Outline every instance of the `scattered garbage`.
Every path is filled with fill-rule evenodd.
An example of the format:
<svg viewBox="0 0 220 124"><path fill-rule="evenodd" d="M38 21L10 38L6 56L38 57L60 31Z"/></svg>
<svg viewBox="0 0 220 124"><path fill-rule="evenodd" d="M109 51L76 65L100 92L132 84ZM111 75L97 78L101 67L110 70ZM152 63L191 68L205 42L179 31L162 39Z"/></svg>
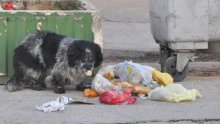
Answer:
<svg viewBox="0 0 220 124"><path fill-rule="evenodd" d="M135 103L137 101L137 97L144 100L149 99L159 101L174 102L176 103L184 101L195 101L197 97L202 97L199 91L195 89L189 90L185 88L180 84L173 84L173 78L167 73L163 73L151 67L131 62L132 61L125 61L125 62L114 65L107 66L100 69L96 75L92 82L92 89L88 88L84 90L83 95L86 97L95 97L99 95L99 100L101 103L113 105L126 105ZM94 104L84 100L79 100L63 96L54 101L51 101L43 104L37 107L37 109L45 112L62 111L64 110L64 105L69 104L77 103L78 104ZM136 94L138 96L132 96L132 94Z"/></svg>
<svg viewBox="0 0 220 124"><path fill-rule="evenodd" d="M63 97L58 97L56 101L52 101L48 102L36 107L38 111L39 110L45 112L51 112L60 111L64 111L64 105L69 104L94 104L92 103L91 103L84 99L70 98L71 97L61 96Z"/></svg>
<svg viewBox="0 0 220 124"><path fill-rule="evenodd" d="M97 97L98 96L98 92L97 94L96 90L89 89L85 89L83 93L84 96L87 97Z"/></svg>
<svg viewBox="0 0 220 124"><path fill-rule="evenodd" d="M153 80L152 75L153 68L152 67L139 64L131 62L132 61L125 61L125 62L114 65L107 66L100 69L92 82L92 88L94 89L100 94L104 92L108 91L112 89L118 90L122 89L121 84L121 82L127 82L134 85L138 85L151 88L154 88L158 86Z"/></svg>
<svg viewBox="0 0 220 124"><path fill-rule="evenodd" d="M139 94L143 94L147 95L150 89L153 89L161 85L165 86L169 84L173 83L173 79L168 73L164 73L160 72L153 68L152 67L139 64L131 62L132 61L126 61L121 63L114 65L107 66L100 69L92 82L92 88L94 89L100 94L107 91L112 90L110 89L120 90L123 88L131 88L133 93Z"/></svg>
<svg viewBox="0 0 220 124"><path fill-rule="evenodd" d="M102 103L113 105L126 105L135 103L137 100L137 98L133 97L132 98L131 92L132 91L128 89L126 90L118 91L113 89L111 90L100 94L99 101Z"/></svg>
<svg viewBox="0 0 220 124"><path fill-rule="evenodd" d="M171 84L165 87L160 87L153 89L155 90L150 91L148 95L149 99L154 100L161 101L174 102L179 103L177 102L188 101L195 101L197 97L202 97L202 96L199 91L195 89L189 90L188 90L185 88L180 84Z"/></svg>
<svg viewBox="0 0 220 124"><path fill-rule="evenodd" d="M107 66L100 69L92 82L92 89L96 90L100 95L99 98L100 102L106 103L107 104L124 104L123 100L122 103L120 102L122 101L115 102L116 97L122 97L119 95L124 95L119 93L126 92L123 90L127 90L134 94L136 94L141 98L146 99L145 96L153 89L161 85L165 86L174 82L170 75L166 73L162 73L151 67L135 63L131 61L124 61L124 62L114 65ZM125 103L129 103L130 102L125 102Z"/></svg>
<svg viewBox="0 0 220 124"><path fill-rule="evenodd" d="M92 89L97 90L98 94L102 94L100 97L104 94L108 96L108 100L107 100L103 102L102 98L100 98L100 102L107 103L107 104L111 104L115 103L109 102L109 99L113 101L111 97L112 97L115 92L116 95L121 92L125 90L129 90L134 94L138 96L142 99L147 99L147 97L152 100L164 101L171 102L192 101L196 100L196 97L201 97L201 95L198 90L192 89L194 90L188 90L185 88L180 84L173 84L173 79L170 74L166 73L163 73L149 66L147 66L131 62L132 61L124 61L124 62L114 65L107 66L100 69L92 82Z"/></svg>

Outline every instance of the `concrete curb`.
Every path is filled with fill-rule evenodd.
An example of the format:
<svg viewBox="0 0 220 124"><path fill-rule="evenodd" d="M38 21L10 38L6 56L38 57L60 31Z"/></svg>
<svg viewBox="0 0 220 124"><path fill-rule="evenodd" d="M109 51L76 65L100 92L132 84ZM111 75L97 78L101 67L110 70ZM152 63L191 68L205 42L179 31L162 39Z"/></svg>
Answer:
<svg viewBox="0 0 220 124"><path fill-rule="evenodd" d="M107 62L118 62L126 60L131 60L137 62L159 62L159 51L144 51L126 50L118 50L108 49L104 49L103 52L104 56L104 60ZM196 57L195 62L220 62L220 54L212 54L196 53L195 56Z"/></svg>
<svg viewBox="0 0 220 124"><path fill-rule="evenodd" d="M140 51L120 50L116 50L104 49L104 61L103 65L113 65L122 62L126 60L130 60L134 62L150 66L160 70L159 57L159 52L155 51L150 52L144 51ZM194 76L205 76L203 77L210 76L219 76L220 74L220 55L216 54L209 54L197 53L195 56L197 57L194 62L190 62L189 65L190 72L189 75Z"/></svg>
<svg viewBox="0 0 220 124"><path fill-rule="evenodd" d="M125 50L118 50L108 49L104 49L103 52L104 57L104 61L109 62L117 62L127 60L131 60L137 62L158 62L159 60L159 52L157 51L151 51L153 52L145 51L141 51Z"/></svg>

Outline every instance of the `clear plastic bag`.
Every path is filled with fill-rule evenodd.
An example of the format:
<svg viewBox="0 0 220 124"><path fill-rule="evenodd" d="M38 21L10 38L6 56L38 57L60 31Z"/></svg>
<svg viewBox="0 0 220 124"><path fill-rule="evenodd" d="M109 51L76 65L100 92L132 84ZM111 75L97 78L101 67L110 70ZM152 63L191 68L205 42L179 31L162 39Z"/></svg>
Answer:
<svg viewBox="0 0 220 124"><path fill-rule="evenodd" d="M125 61L125 62L117 64L118 65L115 65L114 69L115 75L117 75L119 77L120 81L126 81L133 84L138 85L150 86L150 83L152 83L152 73L153 69L152 67L139 64L131 62L132 61Z"/></svg>
<svg viewBox="0 0 220 124"><path fill-rule="evenodd" d="M94 89L100 94L104 92L108 91L112 89L118 90L122 88L121 87L113 85L110 81L105 78L100 74L97 74L92 82L92 89Z"/></svg>

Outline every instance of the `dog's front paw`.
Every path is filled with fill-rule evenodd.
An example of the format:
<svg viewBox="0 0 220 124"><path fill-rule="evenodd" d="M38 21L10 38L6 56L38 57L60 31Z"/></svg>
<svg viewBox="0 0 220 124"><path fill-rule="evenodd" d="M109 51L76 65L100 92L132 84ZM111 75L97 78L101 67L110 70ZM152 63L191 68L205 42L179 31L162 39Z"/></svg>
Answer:
<svg viewBox="0 0 220 124"><path fill-rule="evenodd" d="M39 91L44 89L46 87L42 84L38 84L40 83L36 84L32 84L31 87L32 90L36 90Z"/></svg>
<svg viewBox="0 0 220 124"><path fill-rule="evenodd" d="M54 92L60 94L65 93L65 89L62 87L56 87L54 90Z"/></svg>

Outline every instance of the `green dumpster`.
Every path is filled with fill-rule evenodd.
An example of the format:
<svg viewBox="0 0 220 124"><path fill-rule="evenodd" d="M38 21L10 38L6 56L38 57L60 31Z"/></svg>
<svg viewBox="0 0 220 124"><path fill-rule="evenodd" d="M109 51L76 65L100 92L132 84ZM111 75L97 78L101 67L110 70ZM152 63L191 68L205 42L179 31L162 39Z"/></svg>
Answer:
<svg viewBox="0 0 220 124"><path fill-rule="evenodd" d="M102 47L102 39L101 20L99 16L98 12L94 6L88 2L84 2L86 10L28 10L20 10L0 11L0 84L4 84L13 73L13 66L12 64L13 60L14 48L20 44L25 36L32 32L36 31L36 29L52 31L61 34L66 35L72 37L76 39L83 39L93 41L98 44Z"/></svg>

